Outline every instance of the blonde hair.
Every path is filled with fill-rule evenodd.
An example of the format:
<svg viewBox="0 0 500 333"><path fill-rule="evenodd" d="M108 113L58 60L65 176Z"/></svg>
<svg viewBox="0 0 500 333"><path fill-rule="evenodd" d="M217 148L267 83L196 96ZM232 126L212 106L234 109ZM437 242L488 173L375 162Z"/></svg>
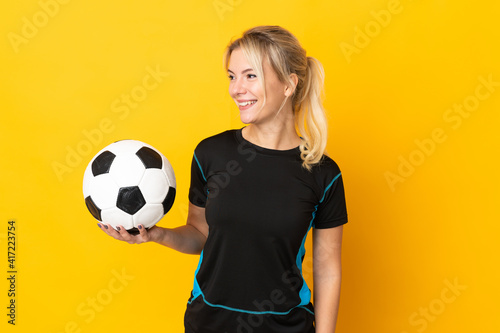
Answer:
<svg viewBox="0 0 500 333"><path fill-rule="evenodd" d="M265 78L263 74L263 60L265 56L281 82L293 87L290 74L295 73L299 79L292 97L292 108L294 116L296 130L303 140L300 146L302 165L310 171L311 166L319 162L325 152L327 140L327 122L322 100L322 96L324 84L324 70L322 65L317 59L307 56L296 37L287 30L279 26L257 26L244 32L241 37L229 43L224 54L224 65L227 72L231 53L237 49L241 49L246 58L256 73L261 86L265 88ZM264 94L264 105L266 99Z"/></svg>

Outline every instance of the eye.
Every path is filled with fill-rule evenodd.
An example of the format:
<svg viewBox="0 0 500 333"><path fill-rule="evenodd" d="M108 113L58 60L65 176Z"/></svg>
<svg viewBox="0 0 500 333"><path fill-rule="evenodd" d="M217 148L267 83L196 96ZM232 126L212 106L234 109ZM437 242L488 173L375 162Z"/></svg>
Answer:
<svg viewBox="0 0 500 333"><path fill-rule="evenodd" d="M249 79L256 78L256 75L254 74L248 74L247 76Z"/></svg>
<svg viewBox="0 0 500 333"><path fill-rule="evenodd" d="M234 76L229 74L228 77L231 81L232 80L234 79Z"/></svg>

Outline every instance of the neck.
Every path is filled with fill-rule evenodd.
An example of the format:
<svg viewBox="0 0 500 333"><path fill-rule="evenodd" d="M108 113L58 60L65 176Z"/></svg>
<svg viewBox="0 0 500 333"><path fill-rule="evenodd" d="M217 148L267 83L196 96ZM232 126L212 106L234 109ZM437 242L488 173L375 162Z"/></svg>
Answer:
<svg viewBox="0 0 500 333"><path fill-rule="evenodd" d="M265 148L277 150L287 150L295 148L300 145L302 141L296 131L291 99L288 99L281 109L273 116L259 121L253 122L243 129L242 132L243 137L248 141L258 146Z"/></svg>
<svg viewBox="0 0 500 333"><path fill-rule="evenodd" d="M296 133L293 117L290 117L290 121L285 121L260 124L253 123L244 128L242 132L243 137L254 144L264 148L279 150L285 150L292 149L300 145L301 141L300 137Z"/></svg>

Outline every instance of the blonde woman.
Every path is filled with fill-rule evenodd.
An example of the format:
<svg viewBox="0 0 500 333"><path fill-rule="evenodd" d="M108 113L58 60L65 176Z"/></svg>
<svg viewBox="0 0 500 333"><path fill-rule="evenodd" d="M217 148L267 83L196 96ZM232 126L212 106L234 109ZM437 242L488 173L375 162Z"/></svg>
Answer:
<svg viewBox="0 0 500 333"><path fill-rule="evenodd" d="M342 177L338 165L325 154L327 125L321 99L324 77L323 68L317 59L306 56L306 52L292 34L279 26L259 26L248 30L227 46L224 59L229 81L229 94L237 105L241 120L246 126L241 129L226 131L203 140L195 149L192 163L189 212L186 225L172 230L156 226L148 230L140 226L140 235L132 236L123 228L114 229L101 223L100 228L114 238L132 243L153 241L184 253L201 255L194 277L194 283L185 314L185 333L259 332L308 333L335 333L341 285L341 248L343 225L348 222ZM313 229L313 266L314 298L302 275L306 235Z"/></svg>

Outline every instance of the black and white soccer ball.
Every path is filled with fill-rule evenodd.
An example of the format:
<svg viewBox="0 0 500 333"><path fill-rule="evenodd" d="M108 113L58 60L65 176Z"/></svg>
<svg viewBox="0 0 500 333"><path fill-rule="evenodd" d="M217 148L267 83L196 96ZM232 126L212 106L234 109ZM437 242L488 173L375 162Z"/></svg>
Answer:
<svg viewBox="0 0 500 333"><path fill-rule="evenodd" d="M114 227L121 225L131 234L135 234L139 232L137 228L140 223L147 228L154 226L172 207L176 192L176 183L173 168L167 159L157 150L151 146L142 142L134 140L122 140L109 145L96 154L85 170L83 182L83 192L86 205L91 214L99 221L109 224Z"/></svg>

